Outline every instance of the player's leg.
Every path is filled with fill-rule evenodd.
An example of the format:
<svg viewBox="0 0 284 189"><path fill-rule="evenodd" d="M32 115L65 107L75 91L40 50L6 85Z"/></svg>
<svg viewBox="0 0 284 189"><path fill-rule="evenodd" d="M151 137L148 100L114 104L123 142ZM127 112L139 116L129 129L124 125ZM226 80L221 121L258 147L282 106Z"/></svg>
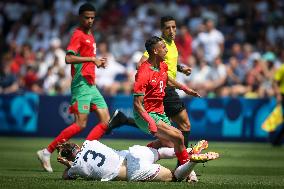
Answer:
<svg viewBox="0 0 284 189"><path fill-rule="evenodd" d="M112 132L112 130L120 127L124 125L130 126L133 127L138 128L138 126L136 124L134 119L130 117L127 117L124 113L117 109L112 115L108 124L108 128L106 133L108 134Z"/></svg>
<svg viewBox="0 0 284 189"><path fill-rule="evenodd" d="M219 154L215 152L208 152L204 154L194 154L190 157L190 161L186 162L185 164L181 165L175 170L174 174L177 180L181 181L182 180L183 180L192 174L193 169L197 162L198 163L204 163L211 160L215 160L215 159L219 158Z"/></svg>
<svg viewBox="0 0 284 189"><path fill-rule="evenodd" d="M127 173L128 181L171 181L172 179L172 174L170 170L158 164L154 164L159 158L158 150L151 148L143 146L135 145L131 147L129 149L129 154L126 156L127 160Z"/></svg>
<svg viewBox="0 0 284 189"><path fill-rule="evenodd" d="M75 135L79 133L86 127L88 115L90 111L91 93L91 91L89 91L89 86L85 85L83 85L79 87L81 88L73 88L72 90L72 94L71 105L69 109L70 113L74 113L75 121L61 132L48 146L48 147L38 151L37 154L38 158L40 161L42 166L46 171L51 172L53 171L51 166L50 163L50 157L53 152L56 148L58 144L64 142L68 140Z"/></svg>
<svg viewBox="0 0 284 189"><path fill-rule="evenodd" d="M173 143L178 160L183 164L184 162L188 161L188 154L185 147L183 143L183 137L181 132L177 129L171 126L170 127L170 122L166 115L164 114L159 114L154 112L150 112L149 114L155 121L157 125L158 131L156 135L156 136L161 142L164 141L169 141ZM134 111L134 118L136 123L142 131L148 134L150 134L148 128L148 124L138 113Z"/></svg>
<svg viewBox="0 0 284 189"><path fill-rule="evenodd" d="M74 123L70 125L62 131L61 132L48 146L47 149L51 154L56 149L57 145L66 141L67 141L73 136L77 134L86 127L87 123L88 115L88 113L83 113L77 112L73 115L75 116L75 121Z"/></svg>
<svg viewBox="0 0 284 189"><path fill-rule="evenodd" d="M58 144L62 143L68 140L72 137L80 132L81 132L82 129L86 127L87 118L88 114L75 114L75 119L76 121L72 124L70 125L62 131L61 132L48 146L48 147L41 150L37 151L37 156L41 164L45 171L49 172L53 172L51 165L50 160L51 155L56 148Z"/></svg>
<svg viewBox="0 0 284 189"><path fill-rule="evenodd" d="M174 148L174 146L173 142L169 141L170 140L157 139L153 141L152 141L146 145L148 146L146 147L150 147L153 148L158 149L162 147Z"/></svg>
<svg viewBox="0 0 284 189"><path fill-rule="evenodd" d="M99 123L96 125L94 127L90 132L86 139L89 140L98 140L106 133L108 125L110 118L109 111L106 103L103 97L97 88L94 86L92 89L91 112L92 111L94 111L95 112L98 119L99 119Z"/></svg>
<svg viewBox="0 0 284 189"><path fill-rule="evenodd" d="M176 123L179 130L183 133L185 146L188 147L189 138L190 130L191 127L187 111L188 110L184 109L183 110L176 114L171 117L172 121Z"/></svg>
<svg viewBox="0 0 284 189"><path fill-rule="evenodd" d="M175 88L171 87L166 87L164 100L165 112L166 113L168 117L170 117L172 121L176 123L178 128L182 133L184 138L184 145L188 148L190 129L191 127L187 112L184 104L175 90ZM197 181L197 177L194 171L192 171L191 179L192 177L194 181ZM177 162L177 167L179 164L179 162Z"/></svg>
<svg viewBox="0 0 284 189"><path fill-rule="evenodd" d="M189 155L184 145L183 136L181 132L177 129L175 127L169 126L164 122L160 120L157 125L158 130L156 136L158 139L162 140L166 140L170 141L174 144L174 148L176 156L180 164L183 164L189 160Z"/></svg>
<svg viewBox="0 0 284 189"><path fill-rule="evenodd" d="M96 109L95 112L99 120L99 123L96 125L95 125L86 138L86 140L98 140L106 133L108 126L109 117L109 113L107 108L103 109Z"/></svg>
<svg viewBox="0 0 284 189"><path fill-rule="evenodd" d="M166 147L161 147L157 149L159 154L159 159L171 159L176 157L175 153L174 148ZM201 140L191 148L187 148L187 152L191 154L200 154L202 150L207 149L208 147L208 141L204 140Z"/></svg>
<svg viewBox="0 0 284 189"><path fill-rule="evenodd" d="M186 110L185 106L183 102L180 98L174 87L169 87L168 85L165 89L165 96L163 101L164 103L165 111L166 115L170 118L176 123L179 130L183 132L185 146L188 147L188 139L190 131L190 122Z"/></svg>

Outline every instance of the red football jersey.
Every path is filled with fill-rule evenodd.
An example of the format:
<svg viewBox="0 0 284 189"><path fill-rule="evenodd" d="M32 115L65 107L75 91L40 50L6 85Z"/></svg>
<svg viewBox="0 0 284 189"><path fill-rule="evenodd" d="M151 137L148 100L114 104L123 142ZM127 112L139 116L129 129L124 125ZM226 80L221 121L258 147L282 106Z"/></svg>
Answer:
<svg viewBox="0 0 284 189"><path fill-rule="evenodd" d="M168 75L167 76L168 67L166 63L161 61L160 65L160 69L159 70L153 67L149 62L145 61L140 66L135 76L134 91L134 95L144 95L144 107L147 112L151 112L164 113L163 99L165 95L164 89L165 89L167 83Z"/></svg>
<svg viewBox="0 0 284 189"><path fill-rule="evenodd" d="M77 56L86 57L92 57L96 56L96 45L94 36L90 33L91 34L84 33L84 31L79 27L74 30L67 48L67 53L71 53ZM80 82L84 78L86 79L88 83L94 85L95 83L95 64L92 62L85 62L81 64L72 64L71 70L71 74L73 79L72 83L75 85Z"/></svg>

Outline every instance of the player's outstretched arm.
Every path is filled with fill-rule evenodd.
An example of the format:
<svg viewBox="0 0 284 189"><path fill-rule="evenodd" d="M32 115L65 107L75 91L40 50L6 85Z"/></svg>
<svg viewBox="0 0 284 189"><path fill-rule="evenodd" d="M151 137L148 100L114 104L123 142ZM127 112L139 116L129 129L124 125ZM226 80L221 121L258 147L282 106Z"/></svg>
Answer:
<svg viewBox="0 0 284 189"><path fill-rule="evenodd" d="M67 64L79 64L87 62L92 62L98 67L106 68L107 64L107 58L104 57L99 59L95 57L86 57L76 56L72 54L71 55L70 53L65 56L65 60Z"/></svg>
<svg viewBox="0 0 284 189"><path fill-rule="evenodd" d="M172 85L173 86L178 89L183 90L186 94L197 97L201 97L198 92L197 92L194 90L189 88L184 85L181 84L170 77L168 77L168 84Z"/></svg>

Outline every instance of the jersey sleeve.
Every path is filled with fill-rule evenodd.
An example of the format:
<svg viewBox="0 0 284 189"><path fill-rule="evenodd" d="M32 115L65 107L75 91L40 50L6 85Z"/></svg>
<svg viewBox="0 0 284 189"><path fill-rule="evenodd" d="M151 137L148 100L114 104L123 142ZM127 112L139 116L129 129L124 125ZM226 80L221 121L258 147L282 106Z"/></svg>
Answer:
<svg viewBox="0 0 284 189"><path fill-rule="evenodd" d="M71 38L69 43L67 47L67 54L70 53L70 54L74 54L74 55L78 54L80 47L80 35L79 35L76 33L74 33Z"/></svg>
<svg viewBox="0 0 284 189"><path fill-rule="evenodd" d="M135 76L135 81L133 90L133 94L136 95L144 95L146 90L146 88L148 81L148 77L147 70L146 72L143 65L142 67L140 67Z"/></svg>

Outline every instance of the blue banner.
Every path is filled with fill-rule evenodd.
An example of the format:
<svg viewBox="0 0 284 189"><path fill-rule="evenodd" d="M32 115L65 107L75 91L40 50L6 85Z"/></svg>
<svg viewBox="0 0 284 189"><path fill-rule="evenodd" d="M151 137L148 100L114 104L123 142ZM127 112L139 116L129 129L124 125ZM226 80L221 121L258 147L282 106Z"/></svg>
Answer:
<svg viewBox="0 0 284 189"><path fill-rule="evenodd" d="M38 120L39 100L39 96L33 93L26 93L20 96L14 95L1 95L0 98L0 132L3 133L35 133L38 129Z"/></svg>
<svg viewBox="0 0 284 189"><path fill-rule="evenodd" d="M260 128L267 116L272 110L276 103L274 99L261 99L227 98L191 98L184 99L191 123L191 139L197 140L202 138L210 140L226 140L249 141L263 141L267 140L268 134ZM7 135L41 136L52 137L56 136L65 128L73 122L74 118L72 114L69 114L68 107L69 109L70 96L41 96L31 93L27 93L21 96L9 95L0 95L0 135ZM111 114L115 109L119 109L124 112L127 116L133 117L133 96L116 96L105 98ZM110 135L106 135L105 138L152 138L139 130L126 125L116 130ZM94 113L90 113L87 127L78 137L86 137L89 132L98 122Z"/></svg>

